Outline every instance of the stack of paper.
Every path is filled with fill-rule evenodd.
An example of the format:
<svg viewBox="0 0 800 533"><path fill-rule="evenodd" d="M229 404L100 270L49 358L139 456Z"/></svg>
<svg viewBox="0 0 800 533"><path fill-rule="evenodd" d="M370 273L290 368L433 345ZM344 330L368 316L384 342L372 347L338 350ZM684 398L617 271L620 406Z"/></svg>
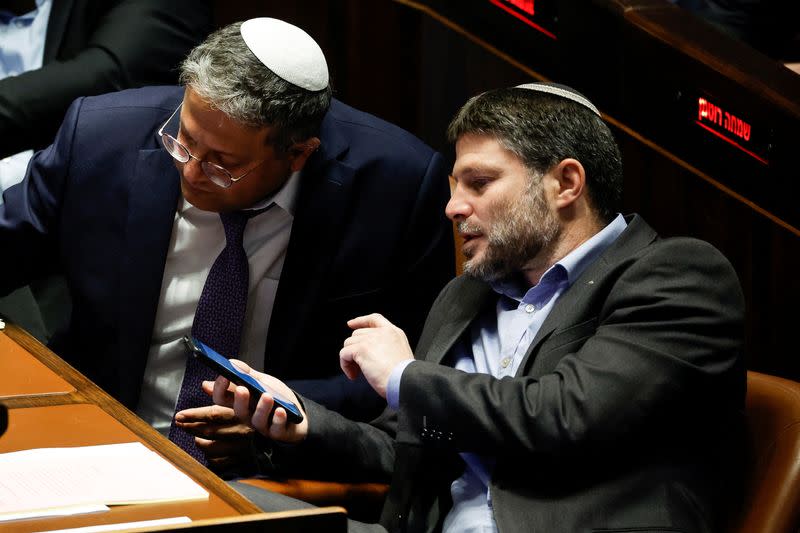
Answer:
<svg viewBox="0 0 800 533"><path fill-rule="evenodd" d="M138 443L132 443L70 448L47 448L0 454L0 521L19 518L21 513L31 516L39 516L82 506L134 504L208 499L208 492L160 456Z"/></svg>

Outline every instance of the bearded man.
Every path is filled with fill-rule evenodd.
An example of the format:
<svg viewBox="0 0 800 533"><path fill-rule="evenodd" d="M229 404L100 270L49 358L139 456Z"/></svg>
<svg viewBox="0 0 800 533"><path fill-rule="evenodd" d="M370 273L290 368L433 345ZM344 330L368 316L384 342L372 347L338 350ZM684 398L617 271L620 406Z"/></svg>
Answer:
<svg viewBox="0 0 800 533"><path fill-rule="evenodd" d="M708 243L686 238L661 239L639 216L618 215L622 176L620 152L598 110L584 97L568 87L538 83L487 92L469 100L450 124L449 136L456 144L455 189L445 211L464 235L465 274L448 284L434 303L414 354L402 331L379 314L351 319L352 332L340 353L341 368L352 379L361 373L390 406L373 424L357 424L296 395L272 377L252 371L253 375L304 407L305 419L299 424L288 424L282 407L272 413L273 399L265 393L251 413L247 391L218 378L213 391L216 403L232 407L237 415L273 442L289 443L271 449L270 468L292 475L392 480L380 526L391 531L505 532L676 531L723 531L726 497L733 487L727 466L736 456L745 390L745 373L741 356L743 299L738 280L728 261Z"/></svg>

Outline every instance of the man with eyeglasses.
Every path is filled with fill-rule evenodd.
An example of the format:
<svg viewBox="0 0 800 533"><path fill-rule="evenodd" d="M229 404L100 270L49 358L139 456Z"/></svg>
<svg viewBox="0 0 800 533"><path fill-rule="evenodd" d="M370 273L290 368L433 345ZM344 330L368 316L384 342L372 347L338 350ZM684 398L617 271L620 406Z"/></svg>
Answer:
<svg viewBox="0 0 800 533"><path fill-rule="evenodd" d="M68 329L53 337L53 349L152 425L212 467L226 468L249 442L254 431L236 422L232 412L211 404L201 385L209 376L192 367L181 338L197 336L228 357L234 356L287 381L304 394L352 418L368 418L381 410L383 402L364 381L352 384L341 376L337 354L351 317L378 309L417 336L434 296L452 275L452 231L442 211L449 194L442 157L409 133L332 99L325 58L316 43L300 29L275 19L255 19L220 29L192 51L181 67L182 88L147 88L76 100L69 110L53 145L36 155L22 184L9 188L0 211L0 246L6 259L0 267L0 294L54 269L65 272L75 305Z"/></svg>

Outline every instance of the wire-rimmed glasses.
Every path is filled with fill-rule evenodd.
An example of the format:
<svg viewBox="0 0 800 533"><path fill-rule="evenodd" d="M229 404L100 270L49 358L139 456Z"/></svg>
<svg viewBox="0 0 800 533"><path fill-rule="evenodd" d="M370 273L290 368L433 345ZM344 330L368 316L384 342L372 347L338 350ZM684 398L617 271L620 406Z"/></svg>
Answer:
<svg viewBox="0 0 800 533"><path fill-rule="evenodd" d="M173 136L163 131L166 126L173 118L181 107L183 102L178 107L161 127L158 132L165 149L175 160L181 163L186 163L191 159L195 159L199 164L205 175L216 185L223 188L228 188L234 183L240 180L246 176L266 160L261 161L238 177L233 177L229 171L221 166L198 158L191 153L186 146L181 143Z"/></svg>

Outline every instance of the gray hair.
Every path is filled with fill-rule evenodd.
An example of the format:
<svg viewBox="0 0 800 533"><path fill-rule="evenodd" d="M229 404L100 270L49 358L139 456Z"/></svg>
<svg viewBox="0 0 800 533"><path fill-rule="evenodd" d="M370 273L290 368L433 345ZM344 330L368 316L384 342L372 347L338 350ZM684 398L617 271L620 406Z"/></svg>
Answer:
<svg viewBox="0 0 800 533"><path fill-rule="evenodd" d="M216 30L202 43L193 49L181 65L180 81L213 107L219 110L235 121L250 127L274 127L277 131L270 138L277 150L284 152L294 144L318 135L322 121L330 105L332 90L330 85L319 91L309 91L285 81L268 68L252 53L240 34L241 21Z"/></svg>
<svg viewBox="0 0 800 533"><path fill-rule="evenodd" d="M622 185L622 161L619 149L608 127L597 114L584 105L563 97L523 88L505 88L486 92L472 98L460 109L448 127L448 139L454 143L463 135L472 133L491 136L520 159L534 178L546 172L566 158L579 160L586 170L586 181L590 202L601 219L608 222L615 216L621 203Z"/></svg>

